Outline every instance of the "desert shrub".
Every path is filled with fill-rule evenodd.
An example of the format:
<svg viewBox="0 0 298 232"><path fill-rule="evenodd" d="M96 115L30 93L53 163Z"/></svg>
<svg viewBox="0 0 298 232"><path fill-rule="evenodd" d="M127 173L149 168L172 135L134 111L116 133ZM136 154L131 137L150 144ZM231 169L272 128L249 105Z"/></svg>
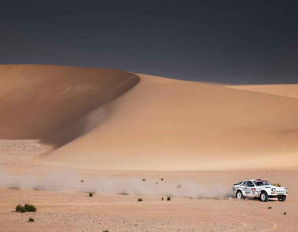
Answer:
<svg viewBox="0 0 298 232"><path fill-rule="evenodd" d="M141 198L139 198L138 201L139 202L143 201L143 199Z"/></svg>
<svg viewBox="0 0 298 232"><path fill-rule="evenodd" d="M165 199L162 197L161 200L162 201Z"/></svg>
<svg viewBox="0 0 298 232"><path fill-rule="evenodd" d="M34 218L30 218L29 217L28 222L34 222Z"/></svg>
<svg viewBox="0 0 298 232"><path fill-rule="evenodd" d="M24 207L27 212L36 212L36 207L33 205L29 204L25 204Z"/></svg>
<svg viewBox="0 0 298 232"><path fill-rule="evenodd" d="M19 204L16 206L16 212L23 213L25 213L27 211L25 207Z"/></svg>
<svg viewBox="0 0 298 232"><path fill-rule="evenodd" d="M16 207L16 212L21 212L22 207L23 208L19 203Z"/></svg>
<svg viewBox="0 0 298 232"><path fill-rule="evenodd" d="M168 196L167 199L167 201L170 201L171 200L171 196Z"/></svg>
<svg viewBox="0 0 298 232"><path fill-rule="evenodd" d="M19 203L16 207L16 212L24 213L27 212L36 212L36 208L35 206L30 204L26 204L23 206L20 204Z"/></svg>
<svg viewBox="0 0 298 232"><path fill-rule="evenodd" d="M268 209L272 209L272 207L268 207Z"/></svg>
<svg viewBox="0 0 298 232"><path fill-rule="evenodd" d="M143 177L142 181L146 181L145 177L144 179Z"/></svg>
<svg viewBox="0 0 298 232"><path fill-rule="evenodd" d="M274 186L280 187L282 186L278 183L274 184Z"/></svg>
<svg viewBox="0 0 298 232"><path fill-rule="evenodd" d="M89 193L89 197L93 197L94 193L90 192Z"/></svg>
<svg viewBox="0 0 298 232"><path fill-rule="evenodd" d="M161 181L165 180L163 179L165 178L161 178Z"/></svg>
<svg viewBox="0 0 298 232"><path fill-rule="evenodd" d="M284 216L285 215L288 213L284 212Z"/></svg>
<svg viewBox="0 0 298 232"><path fill-rule="evenodd" d="M104 230L103 232L110 232L108 230Z"/></svg>

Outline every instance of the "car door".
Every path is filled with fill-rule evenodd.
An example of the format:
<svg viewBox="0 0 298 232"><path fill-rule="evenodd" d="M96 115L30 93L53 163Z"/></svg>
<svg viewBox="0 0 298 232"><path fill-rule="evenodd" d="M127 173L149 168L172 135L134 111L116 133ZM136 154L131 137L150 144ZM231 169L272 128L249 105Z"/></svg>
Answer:
<svg viewBox="0 0 298 232"><path fill-rule="evenodd" d="M241 184L241 188L243 196L248 196L247 193L248 195L247 186L247 181L245 181Z"/></svg>
<svg viewBox="0 0 298 232"><path fill-rule="evenodd" d="M256 188L252 181L247 181L246 185L247 185L245 190L246 196L250 197L254 197L255 196Z"/></svg>

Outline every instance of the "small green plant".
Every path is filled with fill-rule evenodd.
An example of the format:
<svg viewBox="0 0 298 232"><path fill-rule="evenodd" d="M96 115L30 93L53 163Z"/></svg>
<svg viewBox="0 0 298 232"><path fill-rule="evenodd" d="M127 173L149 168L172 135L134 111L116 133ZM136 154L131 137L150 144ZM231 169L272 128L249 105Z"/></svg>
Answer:
<svg viewBox="0 0 298 232"><path fill-rule="evenodd" d="M167 201L170 201L171 200L171 196L168 196L167 199Z"/></svg>
<svg viewBox="0 0 298 232"><path fill-rule="evenodd" d="M103 232L110 232L108 230L104 230Z"/></svg>
<svg viewBox="0 0 298 232"><path fill-rule="evenodd" d="M36 208L35 206L30 204L26 204L23 206L20 204L19 203L16 207L16 212L22 213L29 212L36 212Z"/></svg>
<svg viewBox="0 0 298 232"><path fill-rule="evenodd" d="M28 222L34 222L34 218L30 218L29 217Z"/></svg>
<svg viewBox="0 0 298 232"><path fill-rule="evenodd" d="M278 183L277 183L275 184L274 185L274 186L279 187L280 187L282 186Z"/></svg>
<svg viewBox="0 0 298 232"><path fill-rule="evenodd" d="M138 198L138 202L140 202L144 200L142 198Z"/></svg>
<svg viewBox="0 0 298 232"><path fill-rule="evenodd" d="M16 206L16 212L21 212L21 211L23 207L19 204Z"/></svg>
<svg viewBox="0 0 298 232"><path fill-rule="evenodd" d="M25 204L24 207L27 212L36 212L36 207L33 205L29 204Z"/></svg>
<svg viewBox="0 0 298 232"><path fill-rule="evenodd" d="M94 193L90 192L89 193L89 197L93 197Z"/></svg>

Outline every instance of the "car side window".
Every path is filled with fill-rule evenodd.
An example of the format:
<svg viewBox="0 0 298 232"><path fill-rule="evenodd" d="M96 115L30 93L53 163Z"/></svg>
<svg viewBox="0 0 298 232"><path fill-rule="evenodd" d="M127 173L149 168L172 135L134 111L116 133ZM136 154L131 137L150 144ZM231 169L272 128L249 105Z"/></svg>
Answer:
<svg viewBox="0 0 298 232"><path fill-rule="evenodd" d="M254 187L254 185L252 181L247 181L247 186L250 187Z"/></svg>
<svg viewBox="0 0 298 232"><path fill-rule="evenodd" d="M244 181L242 184L242 186L247 186L247 181Z"/></svg>

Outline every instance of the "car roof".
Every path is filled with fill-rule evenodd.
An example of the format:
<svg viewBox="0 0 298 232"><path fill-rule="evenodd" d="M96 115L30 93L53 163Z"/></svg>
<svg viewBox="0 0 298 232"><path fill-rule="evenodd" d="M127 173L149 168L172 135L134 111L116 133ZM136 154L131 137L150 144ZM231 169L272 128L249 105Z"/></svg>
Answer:
<svg viewBox="0 0 298 232"><path fill-rule="evenodd" d="M268 181L264 179L252 179L250 180L245 180L248 181L254 181L258 182L261 181Z"/></svg>
<svg viewBox="0 0 298 232"><path fill-rule="evenodd" d="M248 180L244 180L240 182L249 181L258 181L256 182L261 181L266 181L268 180L260 179L252 179Z"/></svg>

